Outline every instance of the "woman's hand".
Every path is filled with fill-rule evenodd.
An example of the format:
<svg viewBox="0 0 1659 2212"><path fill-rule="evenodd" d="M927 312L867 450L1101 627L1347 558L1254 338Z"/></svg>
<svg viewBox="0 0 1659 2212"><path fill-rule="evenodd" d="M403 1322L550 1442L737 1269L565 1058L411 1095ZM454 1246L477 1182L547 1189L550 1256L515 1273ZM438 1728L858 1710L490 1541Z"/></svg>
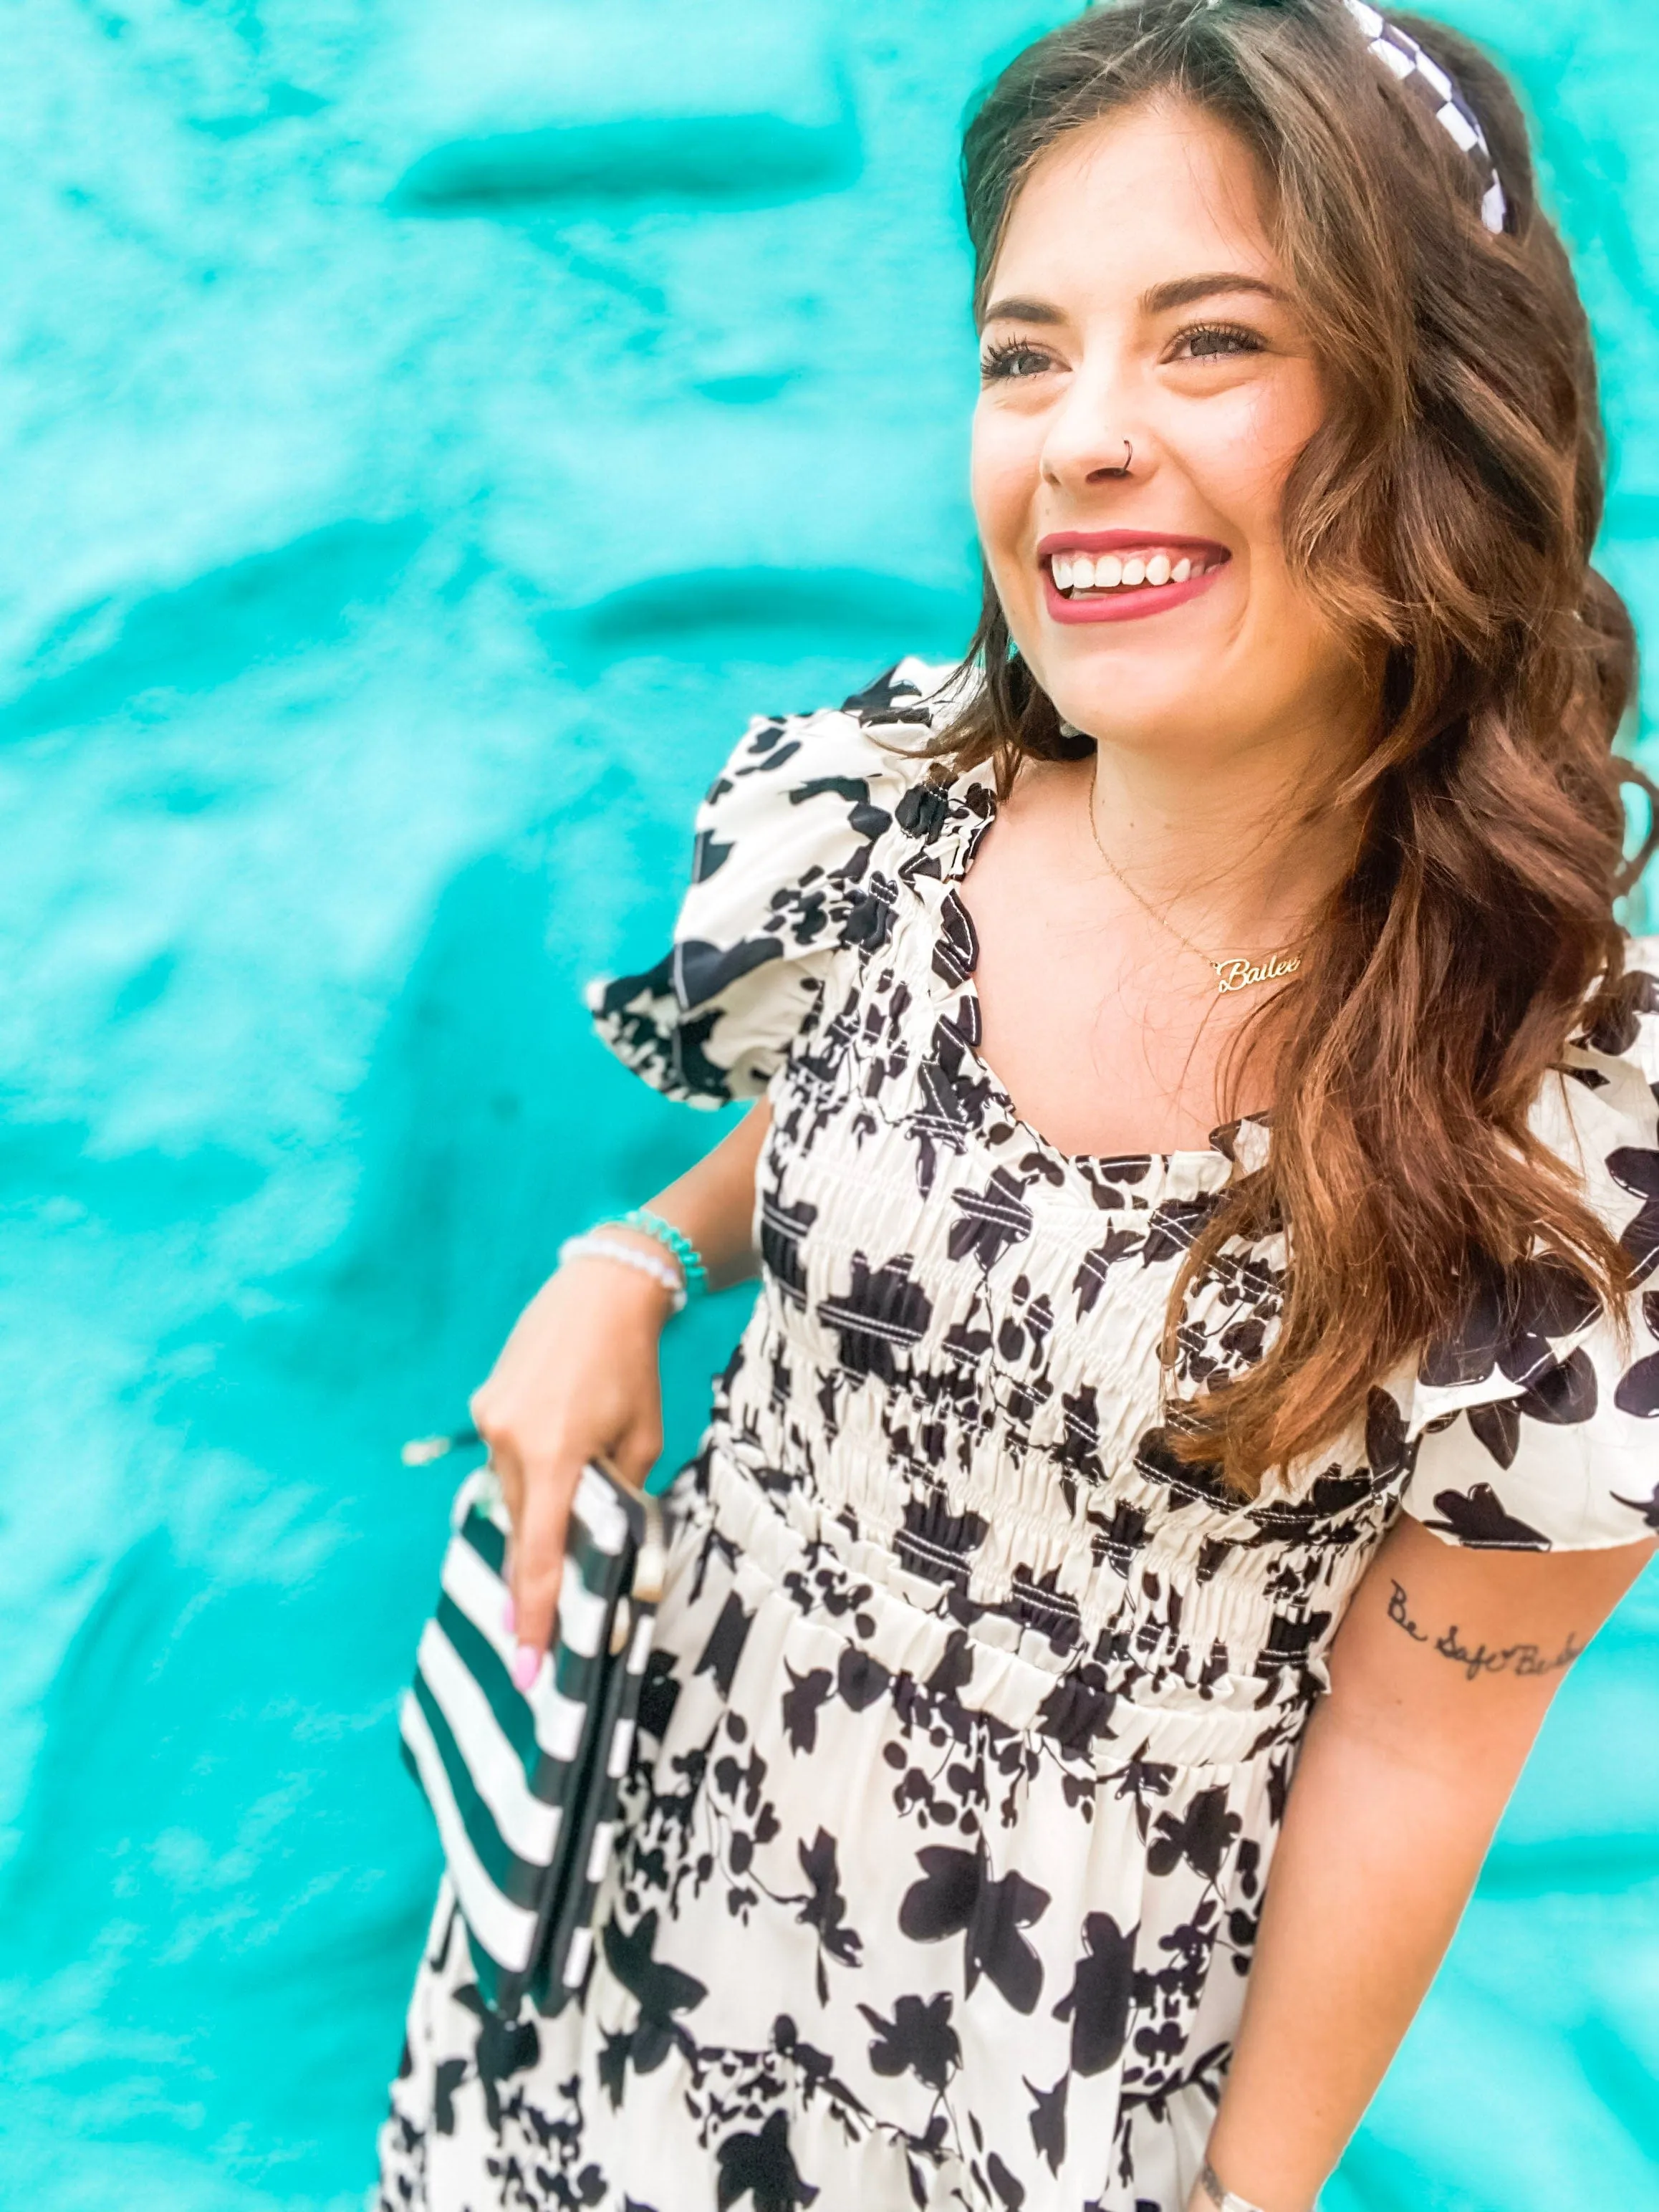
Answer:
<svg viewBox="0 0 1659 2212"><path fill-rule="evenodd" d="M584 1465L598 1455L607 1458L627 1481L642 1485L663 1446L659 1339L672 1307L667 1291L643 1273L604 1259L573 1259L547 1282L520 1317L489 1376L471 1400L471 1416L499 1475L514 1531L507 1567L513 1614L507 1625L519 1643L512 1672L520 1687L527 1687L550 1639L556 1609L569 1507ZM607 1234L658 1251L649 1240L609 1230Z"/></svg>
<svg viewBox="0 0 1659 2212"><path fill-rule="evenodd" d="M663 1433L658 1341L672 1309L669 1293L648 1275L618 1261L592 1256L572 1260L548 1281L520 1316L487 1381L471 1400L472 1419L498 1473L513 1527L507 1574L518 1645L513 1674L526 1688L552 1634L570 1503L585 1463L597 1455L607 1458L624 1480L641 1485L662 1449ZM770 1118L764 1101L752 1109L697 1165L650 1201L652 1210L680 1230L700 1252L714 1289L739 1281L753 1272L752 1232L757 1165ZM647 1235L606 1223L606 1240L632 1244L661 1264L665 1248Z"/></svg>

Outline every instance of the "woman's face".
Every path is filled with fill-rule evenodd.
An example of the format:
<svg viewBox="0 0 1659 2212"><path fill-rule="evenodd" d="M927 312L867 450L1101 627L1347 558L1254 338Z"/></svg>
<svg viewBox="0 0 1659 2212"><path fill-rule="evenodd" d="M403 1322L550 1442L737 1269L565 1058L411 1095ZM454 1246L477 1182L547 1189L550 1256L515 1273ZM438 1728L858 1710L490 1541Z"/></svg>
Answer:
<svg viewBox="0 0 1659 2212"><path fill-rule="evenodd" d="M1285 564L1279 519L1287 471L1322 419L1321 380L1270 236L1262 179L1243 142L1200 110L1173 100L1144 106L1072 132L1043 157L1018 194L988 289L973 451L973 493L982 544L1016 646L1062 716L1103 740L1191 753L1318 738L1355 717L1354 665Z"/></svg>

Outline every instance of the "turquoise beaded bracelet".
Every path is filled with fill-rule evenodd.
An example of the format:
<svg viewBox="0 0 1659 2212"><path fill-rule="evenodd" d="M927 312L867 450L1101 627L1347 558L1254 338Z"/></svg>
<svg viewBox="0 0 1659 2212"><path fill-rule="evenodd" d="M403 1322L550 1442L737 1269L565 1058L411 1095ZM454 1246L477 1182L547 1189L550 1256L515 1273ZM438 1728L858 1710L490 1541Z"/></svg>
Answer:
<svg viewBox="0 0 1659 2212"><path fill-rule="evenodd" d="M706 1292L708 1287L708 1269L693 1242L674 1225L647 1208L635 1208L620 1218L617 1225L647 1235L665 1246L679 1265L688 1299Z"/></svg>

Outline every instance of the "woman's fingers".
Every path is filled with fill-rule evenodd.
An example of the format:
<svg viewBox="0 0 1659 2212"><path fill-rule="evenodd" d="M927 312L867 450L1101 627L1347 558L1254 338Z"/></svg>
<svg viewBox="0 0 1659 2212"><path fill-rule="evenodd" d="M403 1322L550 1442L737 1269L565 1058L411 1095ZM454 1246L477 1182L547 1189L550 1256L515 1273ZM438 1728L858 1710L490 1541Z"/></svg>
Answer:
<svg viewBox="0 0 1659 2212"><path fill-rule="evenodd" d="M511 1526L501 1576L508 1589L503 1626L509 1637L516 1633L517 1609L513 1592L515 1587L520 1532L523 1518L524 1484L522 1467L512 1444L501 1440L489 1445L489 1462L497 1475Z"/></svg>
<svg viewBox="0 0 1659 2212"><path fill-rule="evenodd" d="M661 1449L660 1401L656 1364L664 1303L654 1285L642 1285L629 1270L595 1267L556 1273L525 1310L489 1376L471 1398L473 1419L496 1468L512 1527L506 1567L514 1680L527 1687L553 1638L570 1504L585 1462L596 1449L611 1457L626 1480L642 1482Z"/></svg>
<svg viewBox="0 0 1659 2212"><path fill-rule="evenodd" d="M550 1643L555 1618L571 1499L580 1468L545 1464L527 1469L521 1513L515 1516L512 1591L516 1646L512 1672L516 1686L526 1689Z"/></svg>
<svg viewBox="0 0 1659 2212"><path fill-rule="evenodd" d="M609 1457L623 1479L636 1488L642 1487L661 1453L663 1439L660 1424L647 1418L633 1423L617 1439Z"/></svg>
<svg viewBox="0 0 1659 2212"><path fill-rule="evenodd" d="M474 1395L470 1405L475 1425L488 1449L489 1464L496 1476L511 1525L502 1574L508 1589L502 1626L516 1644L512 1672L521 1688L532 1677L541 1647L532 1641L525 1625L538 1619L533 1604L526 1610L526 1595L529 1580L526 1572L527 1506L531 1490L512 1420L498 1413L486 1387ZM540 1559L532 1548L532 1556L539 1568ZM562 1548L562 1529L556 1540Z"/></svg>

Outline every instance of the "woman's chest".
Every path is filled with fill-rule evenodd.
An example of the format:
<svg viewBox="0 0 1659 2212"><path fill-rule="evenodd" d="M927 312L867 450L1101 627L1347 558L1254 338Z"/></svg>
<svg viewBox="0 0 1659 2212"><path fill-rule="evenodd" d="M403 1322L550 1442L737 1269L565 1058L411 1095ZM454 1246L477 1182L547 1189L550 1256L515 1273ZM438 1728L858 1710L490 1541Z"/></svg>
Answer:
<svg viewBox="0 0 1659 2212"><path fill-rule="evenodd" d="M969 951L981 1056L1030 1122L1064 1155L1200 1149L1225 1113L1225 1080L1244 1006L1240 994L1221 994L1214 963L1139 901L1077 832L1075 804L1056 813L1039 793L1012 804L987 827L951 892Z"/></svg>
<svg viewBox="0 0 1659 2212"><path fill-rule="evenodd" d="M772 1090L772 1123L757 1176L764 1291L723 1406L723 1433L752 1453L775 1489L803 1491L842 1528L891 1546L908 1572L958 1577L968 1599L1090 1640L1124 1620L1201 1662L1217 1637L1255 1654L1278 1613L1326 1605L1339 1565L1381 1531L1386 1488L1355 1454L1336 1453L1297 1498L1247 1502L1182 1458L1169 1425L1169 1401L1259 1359L1276 1328L1284 1255L1269 1244L1228 1255L1183 1294L1172 1364L1164 1357L1170 1302L1192 1242L1228 1180L1224 1155L1060 1161L983 1089L952 1025L951 994L924 1036L912 1030L926 994L902 961L836 979Z"/></svg>
<svg viewBox="0 0 1659 2212"><path fill-rule="evenodd" d="M1224 1117L1225 1063L1237 1031L1232 1006L1221 1001L1209 965L1141 917L1068 900L1062 887L992 876L987 858L957 893L974 943L973 972L982 1058L1018 1106L1022 1116L1065 1154L1188 1150L1204 1146L1211 1129Z"/></svg>
<svg viewBox="0 0 1659 2212"><path fill-rule="evenodd" d="M765 1287L724 1416L779 1483L800 1486L860 1532L890 1528L922 1559L961 1540L969 1549L954 1565L978 1594L1064 1589L1097 1627L1126 1602L1122 1585L1144 1566L1162 1589L1234 1586L1243 1571L1262 1607L1302 1607L1382 1523L1388 1485L1357 1438L1287 1494L1247 1502L1182 1458L1168 1425L1170 1400L1240 1372L1271 1343L1284 1288L1284 1253L1274 1239L1227 1250L1184 1291L1172 1337L1170 1304L1194 1237L1226 1192L1236 1150L1265 1136L1247 1126L1203 1152L1066 1159L1024 1127L972 1048L972 1014L949 909L897 898L868 933L862 952L838 960L771 1093L772 1119L756 1183Z"/></svg>
<svg viewBox="0 0 1659 2212"><path fill-rule="evenodd" d="M948 904L932 930L899 911L877 951L840 960L772 1093L772 1126L757 1182L760 1250L798 1336L825 1366L846 1365L890 1382L926 1375L931 1386L1060 1419L1067 1397L1097 1409L1107 1393L1122 1402L1125 1419L1153 1420L1165 1379L1160 1351L1172 1291L1192 1241L1224 1194L1232 1164L1220 1148L1167 1155L1062 1157L1024 1123L976 1051L975 1006ZM1252 1268L1234 1267L1195 1288L1182 1335L1182 1382L1194 1389L1260 1353L1277 1315L1278 1255L1265 1250Z"/></svg>

